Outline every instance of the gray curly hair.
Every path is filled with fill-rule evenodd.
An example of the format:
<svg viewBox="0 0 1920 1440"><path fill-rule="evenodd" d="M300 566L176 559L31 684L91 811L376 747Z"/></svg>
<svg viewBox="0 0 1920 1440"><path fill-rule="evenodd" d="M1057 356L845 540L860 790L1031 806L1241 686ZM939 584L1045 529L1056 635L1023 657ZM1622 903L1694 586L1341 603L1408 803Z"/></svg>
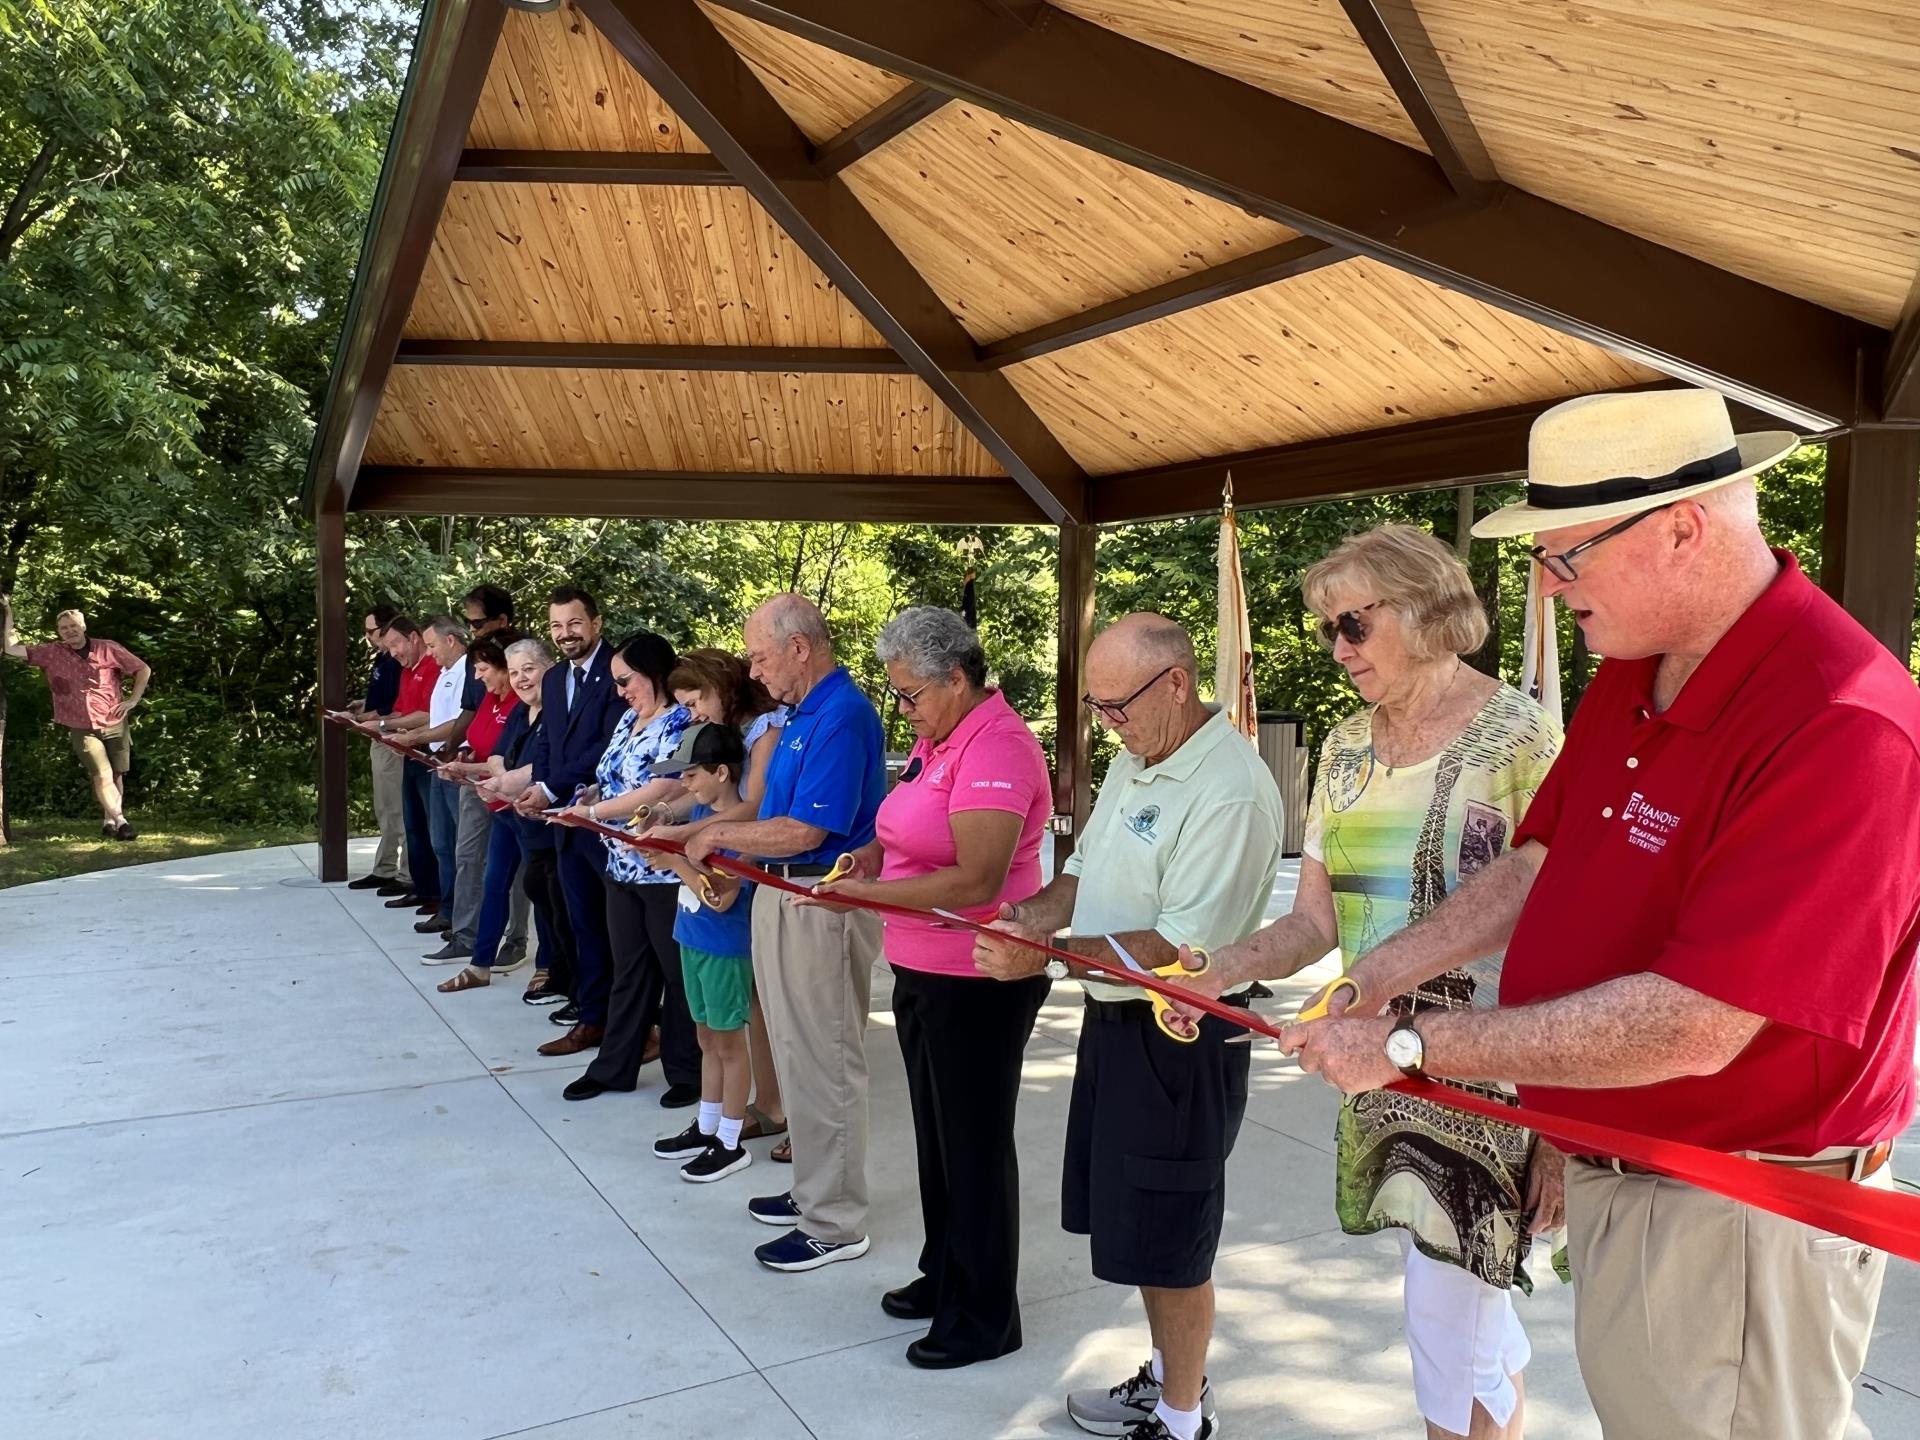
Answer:
<svg viewBox="0 0 1920 1440"><path fill-rule="evenodd" d="M930 680L946 679L957 667L973 687L985 686L988 665L980 638L958 613L940 607L916 606L901 612L881 629L874 649L882 664L903 663L913 675Z"/></svg>

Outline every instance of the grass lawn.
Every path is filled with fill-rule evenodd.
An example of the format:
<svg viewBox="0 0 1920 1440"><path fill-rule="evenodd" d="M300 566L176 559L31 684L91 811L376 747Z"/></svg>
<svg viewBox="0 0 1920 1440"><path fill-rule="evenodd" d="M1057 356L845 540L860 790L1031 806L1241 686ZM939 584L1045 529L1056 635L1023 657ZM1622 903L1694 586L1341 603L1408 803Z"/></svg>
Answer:
<svg viewBox="0 0 1920 1440"><path fill-rule="evenodd" d="M139 837L131 842L116 841L101 835L98 820L59 819L13 823L13 844L0 848L0 889L63 876L196 855L308 842L314 838L312 827L218 829L192 823L171 824L134 815L132 819Z"/></svg>

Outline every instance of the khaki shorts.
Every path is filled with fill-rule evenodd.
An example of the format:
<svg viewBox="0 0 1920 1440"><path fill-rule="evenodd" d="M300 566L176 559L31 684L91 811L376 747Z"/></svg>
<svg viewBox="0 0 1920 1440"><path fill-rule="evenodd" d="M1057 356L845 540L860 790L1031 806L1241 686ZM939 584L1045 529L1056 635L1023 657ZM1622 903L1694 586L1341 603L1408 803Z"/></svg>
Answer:
<svg viewBox="0 0 1920 1440"><path fill-rule="evenodd" d="M130 766L130 736L128 724L123 720L117 724L85 730L73 729L69 731L71 747L91 776L98 775L110 780L113 776L126 773Z"/></svg>

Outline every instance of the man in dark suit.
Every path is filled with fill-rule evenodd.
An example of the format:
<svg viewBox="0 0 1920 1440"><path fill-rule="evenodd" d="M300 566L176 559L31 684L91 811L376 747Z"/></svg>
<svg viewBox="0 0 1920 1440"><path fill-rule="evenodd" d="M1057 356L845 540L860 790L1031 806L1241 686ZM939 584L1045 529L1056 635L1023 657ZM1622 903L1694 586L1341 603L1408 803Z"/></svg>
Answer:
<svg viewBox="0 0 1920 1440"><path fill-rule="evenodd" d="M571 802L580 789L594 783L596 769L623 710L623 701L611 681L611 647L602 641L602 620L595 599L584 590L561 586L549 596L549 633L564 662L548 670L542 682L542 724L527 752L533 782L515 803L527 814ZM555 1024L572 1024L567 1034L539 1048L543 1055L570 1055L599 1046L603 1035L612 974L601 877L605 850L598 836L564 827L557 834L558 868L576 948L576 980L572 1003L553 1014Z"/></svg>

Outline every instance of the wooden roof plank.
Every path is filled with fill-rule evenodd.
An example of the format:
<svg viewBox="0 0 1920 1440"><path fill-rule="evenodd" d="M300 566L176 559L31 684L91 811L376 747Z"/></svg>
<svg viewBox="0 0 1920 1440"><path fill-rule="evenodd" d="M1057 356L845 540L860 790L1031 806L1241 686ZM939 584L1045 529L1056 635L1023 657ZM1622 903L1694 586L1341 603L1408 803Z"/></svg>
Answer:
<svg viewBox="0 0 1920 1440"><path fill-rule="evenodd" d="M1340 0L1343 8L1427 147L1457 193L1471 198L1498 179L1493 163L1419 15L1413 0Z"/></svg>
<svg viewBox="0 0 1920 1440"><path fill-rule="evenodd" d="M1078 521L1085 513L1085 474L1002 375L959 369L974 358L972 342L930 288L840 179L783 179L809 156L808 140L692 0L581 0L581 8L728 167L788 235L792 237L1042 509L1055 522Z"/></svg>
<svg viewBox="0 0 1920 1440"><path fill-rule="evenodd" d="M1442 285L1514 312L1691 383L1706 385L1813 429L1854 419L1858 359L1886 339L1873 327L1527 194L1500 187L1492 204L1447 207L1452 191L1431 157L1056 9L1034 25L1017 24L976 0L710 0L716 4L865 60Z"/></svg>

